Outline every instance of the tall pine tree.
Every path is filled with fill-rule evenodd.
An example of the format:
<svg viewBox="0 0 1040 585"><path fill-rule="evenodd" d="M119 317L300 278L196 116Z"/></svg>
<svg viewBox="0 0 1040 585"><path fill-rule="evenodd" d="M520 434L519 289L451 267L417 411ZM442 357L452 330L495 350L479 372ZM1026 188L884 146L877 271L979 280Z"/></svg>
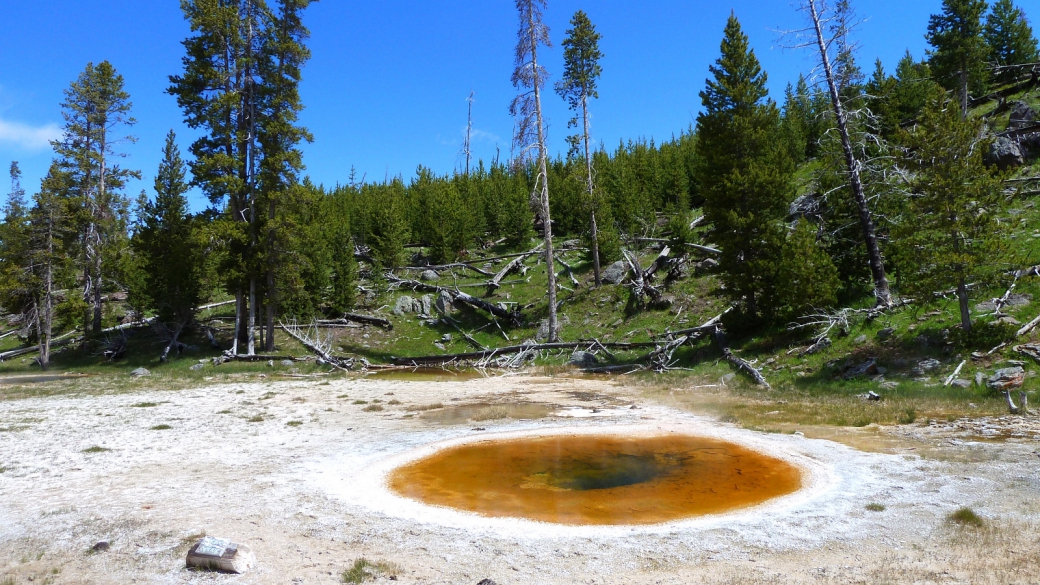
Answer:
<svg viewBox="0 0 1040 585"><path fill-rule="evenodd" d="M83 329L85 333L99 334L102 328L102 297L105 273L105 258L115 243L125 238L125 213L128 206L126 198L119 191L129 177L140 178L139 172L123 168L115 162L124 155L114 149L119 142L135 142L133 136L121 136L117 133L137 122L129 115L132 105L124 88L124 80L108 61L95 65L91 62L66 91L62 106L65 123L62 139L52 143L65 172L71 180L72 190L68 195L74 198L80 234L83 298L85 305Z"/></svg>
<svg viewBox="0 0 1040 585"><path fill-rule="evenodd" d="M989 284L1001 273L998 261L1005 239L1001 237L1004 229L998 222L1004 199L1002 178L996 170L984 165L985 139L980 138L983 121L976 119L964 119L956 104L937 97L925 109L917 127L902 136L906 148L903 163L912 175L911 191L906 212L894 230L901 272L902 291L918 298L930 298L933 293L954 288L958 297L963 331L970 334L971 325L968 283Z"/></svg>
<svg viewBox="0 0 1040 585"><path fill-rule="evenodd" d="M987 17L984 29L984 37L989 50L989 56L994 65L1000 68L995 75L998 80L1005 82L1015 79L1021 72L1011 69L1011 66L1034 63L1040 60L1038 52L1038 42L1024 13L1020 7L1014 5L1012 0L997 0L994 4L991 12Z"/></svg>
<svg viewBox="0 0 1040 585"><path fill-rule="evenodd" d="M170 332L169 339L160 359L165 362L171 349L178 346L178 337L186 326L191 323L202 294L201 287L202 260L192 218L189 213L187 197L186 166L181 158L174 134L171 130L167 136L161 161L154 184L155 202L146 201L142 210L141 228L134 238L134 248L145 276L146 292L150 307Z"/></svg>
<svg viewBox="0 0 1040 585"><path fill-rule="evenodd" d="M958 93L961 114L967 116L970 92L981 93L985 89L988 77L986 66L988 51L983 35L982 17L987 8L987 0L942 0L942 13L930 17L926 39L933 48L929 53L929 63L937 81L945 88Z"/></svg>
<svg viewBox="0 0 1040 585"><path fill-rule="evenodd" d="M586 14L580 10L570 19L572 28L567 31L567 38L563 41L565 65L563 77L556 85L556 90L566 101L576 116L568 122L568 127L582 126L582 133L568 138L571 153L582 152L586 168L586 181L590 219L590 236L595 286L601 285L596 214L595 188L590 140L590 118L588 108L588 100L598 98L597 81L602 72L599 62L602 57L598 44L601 37Z"/></svg>
<svg viewBox="0 0 1040 585"><path fill-rule="evenodd" d="M703 197L705 218L710 224L708 238L721 249L720 268L725 295L739 304L740 314L750 321L772 316L775 305L775 273L785 236L784 218L793 195L793 162L787 149L774 147L781 138L779 110L767 96L766 77L736 17L731 14L725 28L720 57L709 69L713 76L700 94L704 110L697 118L698 131L696 176Z"/></svg>

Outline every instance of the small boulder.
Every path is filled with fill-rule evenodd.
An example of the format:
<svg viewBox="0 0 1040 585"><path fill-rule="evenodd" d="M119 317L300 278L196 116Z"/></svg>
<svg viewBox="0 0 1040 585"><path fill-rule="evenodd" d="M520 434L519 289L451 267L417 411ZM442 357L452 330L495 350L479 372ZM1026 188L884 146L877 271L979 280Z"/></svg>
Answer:
<svg viewBox="0 0 1040 585"><path fill-rule="evenodd" d="M295 365L295 362L292 360L287 359L280 361L280 365L286 367L291 367Z"/></svg>
<svg viewBox="0 0 1040 585"><path fill-rule="evenodd" d="M919 362L916 369L921 371L923 373L929 373L935 371L941 367L941 362L938 360L933 358L929 358Z"/></svg>
<svg viewBox="0 0 1040 585"><path fill-rule="evenodd" d="M975 376L975 385L979 387L983 387L988 380L988 376L983 372L977 372Z"/></svg>
<svg viewBox="0 0 1040 585"><path fill-rule="evenodd" d="M273 368L275 365L274 361L272 360L268 360L267 363L267 367L269 367Z"/></svg>
<svg viewBox="0 0 1040 585"><path fill-rule="evenodd" d="M881 330L876 333L876 338L881 341L887 340L893 336L895 332L894 328L889 327Z"/></svg>
<svg viewBox="0 0 1040 585"><path fill-rule="evenodd" d="M628 268L627 264L621 261L617 261L604 269L602 275L602 280L608 283L616 285L621 283L624 279L628 272Z"/></svg>
<svg viewBox="0 0 1040 585"><path fill-rule="evenodd" d="M196 365L192 365L189 369L192 371L200 371L204 369L206 365L202 364L194 364Z"/></svg>
<svg viewBox="0 0 1040 585"><path fill-rule="evenodd" d="M451 295L446 291L441 290L434 304L434 309L440 314L445 316L450 315L455 311Z"/></svg>
<svg viewBox="0 0 1040 585"><path fill-rule="evenodd" d="M972 385L971 381L962 379L956 379L951 382L951 386L964 389L970 388Z"/></svg>
<svg viewBox="0 0 1040 585"><path fill-rule="evenodd" d="M711 272L719 266L719 262L712 258L708 258L694 264L694 269L695 275L702 275Z"/></svg>
<svg viewBox="0 0 1040 585"><path fill-rule="evenodd" d="M847 370L843 376L844 379L849 380L865 376L872 376L877 374L877 364L875 358L869 358L868 360Z"/></svg>
<svg viewBox="0 0 1040 585"><path fill-rule="evenodd" d="M441 342L446 344L452 342L453 338L452 334L448 333L446 333L442 335Z"/></svg>
<svg viewBox="0 0 1040 585"><path fill-rule="evenodd" d="M438 349L443 352L444 351L446 351L446 346L440 342L435 342L433 345Z"/></svg>
<svg viewBox="0 0 1040 585"><path fill-rule="evenodd" d="M1001 136L995 140L984 158L988 164L995 165L1002 170L1018 167L1024 164L1025 159L1018 141L1009 137Z"/></svg>
<svg viewBox="0 0 1040 585"><path fill-rule="evenodd" d="M424 281L435 281L439 279L439 275L436 271L432 270L423 270L420 275L420 279Z"/></svg>
<svg viewBox="0 0 1040 585"><path fill-rule="evenodd" d="M110 543L106 541L100 541L91 547L91 552L96 553L107 552L110 548Z"/></svg>
<svg viewBox="0 0 1040 585"><path fill-rule="evenodd" d="M996 371L988 380L987 385L990 389L1000 392L1008 391L1012 389L1022 387L1025 377L1025 372L1023 368L1018 366L1008 368L1004 368Z"/></svg>
<svg viewBox="0 0 1040 585"><path fill-rule="evenodd" d="M484 579L477 583L477 585L497 585L495 582L490 579Z"/></svg>
<svg viewBox="0 0 1040 585"><path fill-rule="evenodd" d="M866 335L860 335L854 339L854 344L857 345L862 345L866 343L868 339Z"/></svg>
<svg viewBox="0 0 1040 585"><path fill-rule="evenodd" d="M414 299L411 297L406 295L398 298L393 309L393 313L398 316L403 316L413 311L414 303Z"/></svg>
<svg viewBox="0 0 1040 585"><path fill-rule="evenodd" d="M418 307L417 312L421 315L426 316L430 316L434 313L433 300L433 296L429 294L422 296L418 301Z"/></svg>
<svg viewBox="0 0 1040 585"><path fill-rule="evenodd" d="M662 295L662 297L650 303L649 307L653 310L667 310L673 306L675 302L675 297L672 295Z"/></svg>
<svg viewBox="0 0 1040 585"><path fill-rule="evenodd" d="M589 352L577 350L572 353L569 364L584 368L595 367L599 362L595 355Z"/></svg>
<svg viewBox="0 0 1040 585"><path fill-rule="evenodd" d="M1038 114L1025 101L1017 101L1012 104L1009 119L1008 130L1016 130L1035 125L1038 120Z"/></svg>
<svg viewBox="0 0 1040 585"><path fill-rule="evenodd" d="M143 377L151 376L151 372L147 369L142 367L134 370L130 374L131 376L136 378Z"/></svg>
<svg viewBox="0 0 1040 585"><path fill-rule="evenodd" d="M256 563L256 557L249 546L233 542L227 539L214 538L206 536L192 546L187 555L186 562L187 567L236 574L243 574L249 571Z"/></svg>
<svg viewBox="0 0 1040 585"><path fill-rule="evenodd" d="M540 324L535 336L536 341L540 343L545 342L549 339L549 323L548 319L543 319ZM558 322L557 325L557 336L558 334L562 323Z"/></svg>
<svg viewBox="0 0 1040 585"><path fill-rule="evenodd" d="M1028 294L1013 294L1008 296L1007 301L1002 305L1005 307L1020 307L1029 305L1032 300L1032 295ZM992 312L996 311L997 299L990 299L990 300L980 303L975 306L975 310L981 313Z"/></svg>

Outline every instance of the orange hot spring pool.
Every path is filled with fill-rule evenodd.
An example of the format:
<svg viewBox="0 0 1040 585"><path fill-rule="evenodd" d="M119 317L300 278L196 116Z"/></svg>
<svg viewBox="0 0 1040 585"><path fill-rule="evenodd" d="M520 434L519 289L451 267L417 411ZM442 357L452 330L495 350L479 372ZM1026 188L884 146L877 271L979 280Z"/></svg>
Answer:
<svg viewBox="0 0 1040 585"><path fill-rule="evenodd" d="M605 435L561 435L516 439L486 440L448 448L393 470L388 477L389 488L399 495L431 505L448 507L492 517L508 517L571 525L642 525L662 523L747 508L796 491L802 487L802 473L794 464L734 443L711 438L680 435L633 437Z"/></svg>

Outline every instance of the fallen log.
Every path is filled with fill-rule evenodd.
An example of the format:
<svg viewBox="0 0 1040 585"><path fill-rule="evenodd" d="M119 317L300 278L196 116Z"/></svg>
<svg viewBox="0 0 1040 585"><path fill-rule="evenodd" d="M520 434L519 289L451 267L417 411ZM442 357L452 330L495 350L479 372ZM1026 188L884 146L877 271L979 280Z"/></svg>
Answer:
<svg viewBox="0 0 1040 585"><path fill-rule="evenodd" d="M698 340L708 333L715 333L723 316L732 309L727 310L698 327L672 333L672 336L679 335L673 340L649 353L640 360L651 364L657 372L666 370L676 349L689 342Z"/></svg>
<svg viewBox="0 0 1040 585"><path fill-rule="evenodd" d="M521 314L518 308L513 311L509 311L498 306L460 291L449 292L454 298L453 302L461 302L474 308L480 309L485 311L496 317L506 320L516 327L522 326L523 323Z"/></svg>
<svg viewBox="0 0 1040 585"><path fill-rule="evenodd" d="M735 366L740 371L745 373L754 379L757 384L771 390L770 385L760 371L755 368L748 362L740 358L733 354L728 345L724 331L721 327L715 330L715 339L726 360Z"/></svg>
<svg viewBox="0 0 1040 585"><path fill-rule="evenodd" d="M381 317L357 314L349 313L345 313L342 318L334 320L319 320L318 323L323 324L344 324L347 322L351 322L378 326L387 330L393 330L393 324L388 319Z"/></svg>
<svg viewBox="0 0 1040 585"><path fill-rule="evenodd" d="M527 344L491 349L484 351L454 354L393 358L393 364L399 366L419 366L436 365L454 362L484 360L492 357L509 355L529 351L560 350L596 347L606 347L621 350L639 349L658 346L659 344L647 342L627 343L629 342L602 343L592 340L583 340L578 342L565 342L538 344Z"/></svg>
<svg viewBox="0 0 1040 585"><path fill-rule="evenodd" d="M284 324L279 324L284 331L325 362L334 367L348 372L354 363L354 360L349 358L344 359L334 356L305 335L300 333L297 326L287 326Z"/></svg>
<svg viewBox="0 0 1040 585"><path fill-rule="evenodd" d="M438 271L443 270L449 270L453 268L469 269L478 273L484 276L493 276L494 274L470 264L460 262L451 264L410 267L402 267L401 270L417 271L420 272L428 270Z"/></svg>
<svg viewBox="0 0 1040 585"><path fill-rule="evenodd" d="M962 369L967 362L967 360L963 360L957 367L954 371L944 382L943 386L946 387L950 386L960 373Z"/></svg>
<svg viewBox="0 0 1040 585"><path fill-rule="evenodd" d="M502 279L513 271L520 267L526 259L532 255L537 254L544 244L540 245L526 253L518 256L510 262L500 271L496 274L492 280L487 283L487 292L485 296L491 296L501 285Z"/></svg>
<svg viewBox="0 0 1040 585"><path fill-rule="evenodd" d="M1016 332L1016 337L1020 337L1030 332L1040 324L1040 315L1025 325Z"/></svg>
<svg viewBox="0 0 1040 585"><path fill-rule="evenodd" d="M722 254L721 250L720 250L706 246L690 243L686 243L686 246L693 248L699 251L714 255L720 255Z"/></svg>

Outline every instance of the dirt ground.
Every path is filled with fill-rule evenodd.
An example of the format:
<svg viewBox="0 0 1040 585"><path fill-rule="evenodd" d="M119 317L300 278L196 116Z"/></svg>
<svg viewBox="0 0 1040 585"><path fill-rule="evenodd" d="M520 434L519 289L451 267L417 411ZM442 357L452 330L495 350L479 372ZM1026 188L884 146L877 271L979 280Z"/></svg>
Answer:
<svg viewBox="0 0 1040 585"><path fill-rule="evenodd" d="M0 585L32 583L166 583L335 584L358 557L390 564L376 582L474 585L486 577L498 584L873 583L1040 583L1040 416L945 422L923 421L902 428L808 429L796 434L766 434L742 430L684 410L662 395L608 380L507 376L451 382L356 379L278 381L273 379L185 391L154 390L104 395L67 395L0 402ZM548 432L685 432L715 436L751 445L803 466L807 479L804 491L770 504L732 514L649 527L571 527L479 517L402 500L385 491L380 478L395 465L439 446L484 437ZM189 546L204 533L249 544L257 554L258 566L244 577L186 570L183 562ZM968 506L985 520L981 528L953 525L947 516ZM101 540L111 544L106 552L90 550Z"/></svg>

